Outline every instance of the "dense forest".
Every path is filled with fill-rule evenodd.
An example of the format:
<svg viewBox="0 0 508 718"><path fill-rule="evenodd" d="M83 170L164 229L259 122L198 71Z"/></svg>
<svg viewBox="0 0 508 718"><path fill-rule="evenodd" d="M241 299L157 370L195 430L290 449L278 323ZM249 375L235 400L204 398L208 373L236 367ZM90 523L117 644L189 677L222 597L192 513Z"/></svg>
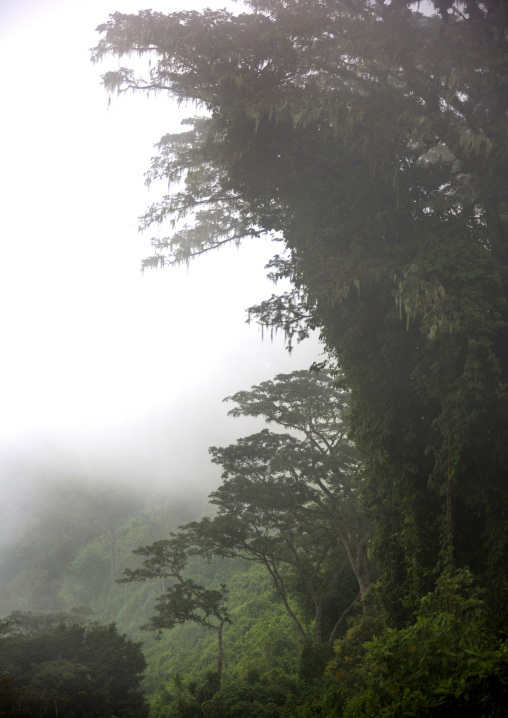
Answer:
<svg viewBox="0 0 508 718"><path fill-rule="evenodd" d="M249 0L246 12L116 13L98 29L101 36L91 59L136 57L136 71L123 66L102 76L107 92L167 93L179 103L193 103L200 115L186 121L183 132L161 138L146 183L162 181L170 190L140 218L141 229L155 231L145 269L182 263L222 245L268 234L280 248L267 267L273 280L290 280L292 288L248 309L249 320L286 336L289 348L317 329L327 352L321 365L271 378L226 398L232 417L259 420L259 430L225 447L210 447L211 461L222 469L221 483L200 506L179 502L168 492L148 497L141 491L85 488L78 482L55 483L52 496L26 522L29 527L2 555L0 659L1 671L0 715L307 718L500 717L508 705L508 487L508 7L503 0ZM142 59L148 59L146 75L137 75Z"/></svg>

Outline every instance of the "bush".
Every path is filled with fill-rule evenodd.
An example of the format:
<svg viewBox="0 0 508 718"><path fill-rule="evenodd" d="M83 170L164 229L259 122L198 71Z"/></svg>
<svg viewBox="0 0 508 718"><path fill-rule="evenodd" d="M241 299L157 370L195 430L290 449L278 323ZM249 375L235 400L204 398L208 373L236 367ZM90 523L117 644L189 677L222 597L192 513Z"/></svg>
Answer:
<svg viewBox="0 0 508 718"><path fill-rule="evenodd" d="M500 718L505 715L508 702L508 644L489 634L487 627L487 612L479 589L475 587L470 573L465 570L444 573L437 583L436 590L422 600L416 623L400 631L389 629L366 645L366 653L361 666L360 673L364 688L358 696L349 698L342 714L345 718L401 718L409 716L440 718L471 717Z"/></svg>

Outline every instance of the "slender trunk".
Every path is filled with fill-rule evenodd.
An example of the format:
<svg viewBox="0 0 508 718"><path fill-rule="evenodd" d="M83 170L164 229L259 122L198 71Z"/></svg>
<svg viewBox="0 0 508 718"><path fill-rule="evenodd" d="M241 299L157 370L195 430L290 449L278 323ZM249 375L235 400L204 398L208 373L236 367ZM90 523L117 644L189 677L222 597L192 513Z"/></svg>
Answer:
<svg viewBox="0 0 508 718"><path fill-rule="evenodd" d="M357 580L360 592L360 598L364 596L370 584L367 569L367 547L365 542L359 542L356 548L356 556L354 555L352 546L339 523L335 520L335 527L337 534L345 548L349 562Z"/></svg>
<svg viewBox="0 0 508 718"><path fill-rule="evenodd" d="M223 629L224 621L222 620L219 625L218 630L218 660L217 667L218 681L220 686L222 673L223 665L223 642L222 633Z"/></svg>
<svg viewBox="0 0 508 718"><path fill-rule="evenodd" d="M361 597L361 593L360 592L356 598L353 601L342 613L339 617L334 626L330 634L328 641L329 644L332 645L335 638L335 636L340 625L343 621L347 615L352 609L356 603Z"/></svg>
<svg viewBox="0 0 508 718"><path fill-rule="evenodd" d="M322 628L322 604L321 600L315 602L315 618L316 622L315 626L316 642L320 645L323 641Z"/></svg>
<svg viewBox="0 0 508 718"><path fill-rule="evenodd" d="M447 529L448 559L451 566L453 563L453 526L452 503L451 476L451 457L450 440L448 437L447 477L447 486L446 509Z"/></svg>
<svg viewBox="0 0 508 718"><path fill-rule="evenodd" d="M360 590L361 598L365 595L370 584L370 580L368 566L368 554L366 542L362 541L357 544L357 559L358 573L356 574Z"/></svg>
<svg viewBox="0 0 508 718"><path fill-rule="evenodd" d="M289 605L284 587L282 578L276 569L277 568L272 567L268 561L264 560L263 562L267 568L274 581L277 590L283 602L283 604L288 614L294 623L303 641L307 640L307 635L299 621Z"/></svg>

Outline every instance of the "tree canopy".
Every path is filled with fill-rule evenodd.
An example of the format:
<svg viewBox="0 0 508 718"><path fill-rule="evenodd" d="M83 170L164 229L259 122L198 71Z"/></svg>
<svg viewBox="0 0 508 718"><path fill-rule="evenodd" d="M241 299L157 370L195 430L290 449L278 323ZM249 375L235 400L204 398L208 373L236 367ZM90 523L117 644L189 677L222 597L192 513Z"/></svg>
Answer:
<svg viewBox="0 0 508 718"><path fill-rule="evenodd" d="M350 429L370 475L370 500L378 522L377 555L383 566L386 604L395 624L408 617L401 603L417 605L445 564L468 565L490 588L490 599L501 621L507 560L508 380L507 280L508 240L508 89L508 8L503 0L434 1L435 14L422 14L419 2L406 0L250 0L251 12L234 15L225 11L184 12L167 15L146 10L134 15L116 13L98 29L102 36L92 57L146 55L153 61L144 79L125 68L103 75L107 91L169 92L179 101L193 101L208 114L188 122L187 131L162 138L146 180L166 180L175 189L140 218L143 230L168 220L174 233L153 239L154 253L145 266L184 261L220 244L266 233L281 241L284 249L270 264L274 278L289 277L294 289L250 310L262 323L299 339L315 326L343 372L350 391Z"/></svg>
<svg viewBox="0 0 508 718"><path fill-rule="evenodd" d="M363 471L353 445L347 434L343 417L347 404L348 394L329 372L297 371L290 374L283 374L226 398L237 405L229 412L234 416L258 416L285 429L283 434L266 429L241 439L227 447L210 447L212 461L223 467L222 483L210 496L210 503L216 506L217 514L182 527L183 534L194 552L207 556L239 557L261 563L268 571L287 611L304 640L308 635L288 594L288 584L299 588L311 605L315 640L332 642L343 617L358 597L363 597L369 585L369 544L372 537L372 524L365 515L362 504Z"/></svg>
<svg viewBox="0 0 508 718"><path fill-rule="evenodd" d="M229 621L226 586L209 590L183 575L191 555L208 559L238 557L261 564L268 572L275 588L302 641L333 642L345 616L350 612L357 599L365 595L370 579L369 545L373 534L372 523L366 518L362 505L363 471L343 421L348 395L329 372L294 371L226 398L237 405L229 412L235 416L259 416L287 430L281 433L265 430L241 439L226 448L211 447L212 460L223 468L222 483L210 496L210 503L216 507L216 514L179 527L179 533L133 552L146 558L139 569L126 569L120 583L158 578L171 581L156 605L157 613L144 628L158 630L191 621L218 632L218 675L222 670L222 628Z"/></svg>
<svg viewBox="0 0 508 718"><path fill-rule="evenodd" d="M77 615L53 614L37 615L15 612L5 619L0 642L0 670L2 677L0 685L0 714L5 715L57 716L96 718L111 718L118 715L127 718L146 718L148 707L140 688L146 664L140 645L118 633L115 626L83 625L76 622Z"/></svg>
<svg viewBox="0 0 508 718"><path fill-rule="evenodd" d="M227 607L227 587L223 584L217 589L209 589L199 584L191 578L185 578L184 572L188 562L188 542L185 537L173 535L170 539L160 540L150 545L137 548L133 553L146 557L141 568L124 570L125 578L117 579L117 583L140 582L156 578L169 579L171 583L157 600L156 613L142 629L160 632L164 629L171 629L190 621L217 632L218 645L217 668L217 676L220 684L223 662L223 643L222 639L224 624L230 622Z"/></svg>

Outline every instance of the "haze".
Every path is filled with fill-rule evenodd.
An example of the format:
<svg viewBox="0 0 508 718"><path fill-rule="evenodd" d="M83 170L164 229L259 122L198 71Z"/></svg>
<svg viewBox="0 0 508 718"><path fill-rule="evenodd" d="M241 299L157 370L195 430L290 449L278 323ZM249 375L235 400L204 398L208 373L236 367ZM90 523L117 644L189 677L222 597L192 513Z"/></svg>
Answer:
<svg viewBox="0 0 508 718"><path fill-rule="evenodd" d="M55 476L81 476L84 480L141 481L202 490L205 497L218 478L206 455L209 444L220 445L251 431L248 423L227 418L222 397L285 371L307 367L321 355L316 339L287 354L282 337L262 341L258 327L245 325L245 308L274 292L262 269L275 250L265 242L254 242L201 258L189 267L141 274L139 261L149 254L149 236L138 235L137 218L154 197L142 180L157 140L195 110L175 108L167 98L125 97L114 99L110 107L99 77L108 68L91 65L89 49L98 41L95 27L115 11L136 12L145 6L137 0L81 2L77 0L4 0L0 8L0 45L4 110L0 119L2 224L0 275L2 350L0 380L1 484L10 501ZM190 6L174 2L152 7L167 12Z"/></svg>

